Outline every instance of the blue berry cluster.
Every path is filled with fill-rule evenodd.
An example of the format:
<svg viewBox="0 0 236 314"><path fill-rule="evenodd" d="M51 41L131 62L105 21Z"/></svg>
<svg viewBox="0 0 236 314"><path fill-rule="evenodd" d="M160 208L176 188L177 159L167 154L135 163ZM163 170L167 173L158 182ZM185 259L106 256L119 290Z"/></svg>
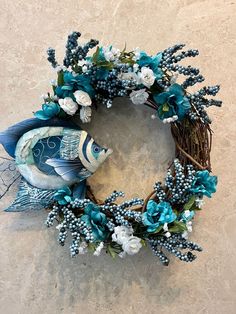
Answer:
<svg viewBox="0 0 236 314"><path fill-rule="evenodd" d="M72 32L68 37L68 39L66 45L66 50L65 57L63 63L68 69L69 66L73 67L77 64L79 60L81 60L85 59L90 49L91 49L98 45L99 41L92 39L84 45L83 46L79 45L78 44L78 39L81 35L81 33L79 32Z"/></svg>
<svg viewBox="0 0 236 314"><path fill-rule="evenodd" d="M192 165L187 165L186 168L186 174L185 172L185 168L183 167L178 159L174 159L174 173L169 169L167 173L165 181L165 185L168 190L168 191L171 196L169 199L170 203L175 204L183 204L188 201L189 197L189 190L191 187L195 178L195 171Z"/></svg>
<svg viewBox="0 0 236 314"><path fill-rule="evenodd" d="M168 266L169 262L169 260L163 252L163 247L168 252L172 254L178 258L182 261L189 262L191 262L196 259L196 256L190 251L202 251L202 248L194 242L188 241L184 238L183 238L181 234L172 234L172 236L168 238L164 236L159 236L158 238L154 238L154 237L149 239L149 243L154 254L159 258L163 265ZM188 249L191 250L183 253L180 251L184 249Z"/></svg>

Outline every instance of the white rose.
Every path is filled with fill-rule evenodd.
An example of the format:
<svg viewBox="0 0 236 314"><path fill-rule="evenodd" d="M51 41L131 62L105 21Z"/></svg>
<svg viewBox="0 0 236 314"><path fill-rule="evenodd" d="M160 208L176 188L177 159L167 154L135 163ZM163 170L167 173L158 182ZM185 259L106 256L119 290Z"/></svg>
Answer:
<svg viewBox="0 0 236 314"><path fill-rule="evenodd" d="M68 97L63 98L65 99L59 99L59 101L58 101L61 108L69 115L74 115L77 110L78 110L78 106L76 102L74 102L72 98Z"/></svg>
<svg viewBox="0 0 236 314"><path fill-rule="evenodd" d="M100 256L101 252L104 247L104 243L102 241L97 247L93 254L95 256Z"/></svg>
<svg viewBox="0 0 236 314"><path fill-rule="evenodd" d="M89 94L81 90L76 90L78 91L74 92L74 95L76 99L76 101L79 105L84 106L91 106L92 102L90 97Z"/></svg>
<svg viewBox="0 0 236 314"><path fill-rule="evenodd" d="M85 107L83 106L80 110L80 118L83 123L89 123L91 120L92 111L91 107Z"/></svg>
<svg viewBox="0 0 236 314"><path fill-rule="evenodd" d="M145 89L139 89L141 90L133 91L130 93L130 98L133 103L133 104L138 105L144 104L147 100L149 96L147 92L146 93Z"/></svg>
<svg viewBox="0 0 236 314"><path fill-rule="evenodd" d="M134 255L134 254L138 253L142 246L141 241L141 239L135 236L131 236L123 243L122 248L124 251L125 252L130 255Z"/></svg>
<svg viewBox="0 0 236 314"><path fill-rule="evenodd" d="M117 243L121 245L126 241L127 241L129 237L133 234L133 229L131 227L129 228L125 226L118 226L114 228L114 233L112 235L112 240Z"/></svg>
<svg viewBox="0 0 236 314"><path fill-rule="evenodd" d="M144 67L142 67L140 72L139 73L140 82L145 86L149 88L150 87L154 84L155 78L155 76L153 72L150 68Z"/></svg>

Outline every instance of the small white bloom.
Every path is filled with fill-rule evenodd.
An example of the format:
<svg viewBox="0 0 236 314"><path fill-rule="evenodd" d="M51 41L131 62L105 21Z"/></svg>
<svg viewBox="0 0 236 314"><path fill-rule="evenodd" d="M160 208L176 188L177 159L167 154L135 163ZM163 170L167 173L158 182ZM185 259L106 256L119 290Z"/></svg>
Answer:
<svg viewBox="0 0 236 314"><path fill-rule="evenodd" d="M192 222L190 221L186 223L186 225L188 232L192 232Z"/></svg>
<svg viewBox="0 0 236 314"><path fill-rule="evenodd" d="M118 254L118 255L120 258L124 258L126 256L126 252L123 251Z"/></svg>
<svg viewBox="0 0 236 314"><path fill-rule="evenodd" d="M49 96L47 95L49 94L42 94L40 97L40 99L46 100Z"/></svg>
<svg viewBox="0 0 236 314"><path fill-rule="evenodd" d="M112 235L112 240L117 243L121 245L133 234L133 231L132 227L120 226L116 226L114 229L114 233Z"/></svg>
<svg viewBox="0 0 236 314"><path fill-rule="evenodd" d="M136 62L134 65L133 63L133 71L136 72L139 70L139 66Z"/></svg>
<svg viewBox="0 0 236 314"><path fill-rule="evenodd" d="M63 224L58 224L56 227L56 229L60 230L63 226Z"/></svg>
<svg viewBox="0 0 236 314"><path fill-rule="evenodd" d="M83 123L89 123L91 120L92 111L91 107L85 107L83 106L80 110L80 118Z"/></svg>
<svg viewBox="0 0 236 314"><path fill-rule="evenodd" d="M85 64L82 68L82 72L85 73L86 73L88 69L86 65Z"/></svg>
<svg viewBox="0 0 236 314"><path fill-rule="evenodd" d="M186 239L188 239L188 233L189 232L185 231L182 233L182 237Z"/></svg>
<svg viewBox="0 0 236 314"><path fill-rule="evenodd" d="M204 203L203 199L197 198L196 201L197 206L200 208L203 208L201 207L205 204Z"/></svg>
<svg viewBox="0 0 236 314"><path fill-rule="evenodd" d="M138 47L136 47L133 51L134 55L133 60L135 60L135 61L140 59L141 49Z"/></svg>
<svg viewBox="0 0 236 314"><path fill-rule="evenodd" d="M109 46L105 46L102 48L104 56L106 60L106 61L110 61L112 62L118 59L120 55L120 50L116 48Z"/></svg>
<svg viewBox="0 0 236 314"><path fill-rule="evenodd" d="M152 114L151 117L152 120L154 120L158 117L154 114Z"/></svg>
<svg viewBox="0 0 236 314"><path fill-rule="evenodd" d="M87 251L87 243L83 241L82 243L81 241L79 248L78 247L79 254L83 254L87 253L88 249Z"/></svg>
<svg viewBox="0 0 236 314"><path fill-rule="evenodd" d="M78 91L74 92L74 95L76 99L76 101L79 105L84 106L91 106L92 102L90 97L89 94L81 90L76 90Z"/></svg>
<svg viewBox="0 0 236 314"><path fill-rule="evenodd" d="M170 81L171 85L175 84L177 80L178 76L178 74L174 74L171 78Z"/></svg>
<svg viewBox="0 0 236 314"><path fill-rule="evenodd" d="M51 79L50 82L50 83L52 86L56 86L57 85L57 81L55 79Z"/></svg>
<svg viewBox="0 0 236 314"><path fill-rule="evenodd" d="M145 86L149 88L154 84L155 80L155 76L153 72L150 68L144 67L142 67L141 70L142 71L138 73L140 80L141 83Z"/></svg>
<svg viewBox="0 0 236 314"><path fill-rule="evenodd" d="M171 233L170 232L166 232L165 235L167 238L171 237Z"/></svg>
<svg viewBox="0 0 236 314"><path fill-rule="evenodd" d="M187 218L191 215L190 210L185 210L184 213L185 217Z"/></svg>
<svg viewBox="0 0 236 314"><path fill-rule="evenodd" d="M59 65L55 67L55 71L58 72L67 70L66 69L66 67L65 66L61 66Z"/></svg>
<svg viewBox="0 0 236 314"><path fill-rule="evenodd" d="M147 100L149 96L145 89L139 89L141 90L132 91L130 94L130 98L133 103L133 104L137 105L141 105L145 103Z"/></svg>
<svg viewBox="0 0 236 314"><path fill-rule="evenodd" d="M168 224L166 223L164 223L163 229L164 231L168 231Z"/></svg>
<svg viewBox="0 0 236 314"><path fill-rule="evenodd" d="M51 99L54 101L58 101L59 99L57 95L53 95L52 97L51 95Z"/></svg>
<svg viewBox="0 0 236 314"><path fill-rule="evenodd" d="M163 119L163 122L164 124L169 123L176 122L174 121L178 120L178 116L176 115L173 116L168 118Z"/></svg>
<svg viewBox="0 0 236 314"><path fill-rule="evenodd" d="M134 254L138 253L142 246L141 241L141 239L135 236L131 236L122 244L122 248L124 251L125 252L130 255L134 255Z"/></svg>
<svg viewBox="0 0 236 314"><path fill-rule="evenodd" d="M97 247L93 254L95 256L100 256L101 252L104 247L104 243L102 241Z"/></svg>
<svg viewBox="0 0 236 314"><path fill-rule="evenodd" d="M69 97L65 97L64 99L59 99L59 101L58 101L61 108L69 115L74 115L78 109L78 107L77 103L73 101L73 99Z"/></svg>

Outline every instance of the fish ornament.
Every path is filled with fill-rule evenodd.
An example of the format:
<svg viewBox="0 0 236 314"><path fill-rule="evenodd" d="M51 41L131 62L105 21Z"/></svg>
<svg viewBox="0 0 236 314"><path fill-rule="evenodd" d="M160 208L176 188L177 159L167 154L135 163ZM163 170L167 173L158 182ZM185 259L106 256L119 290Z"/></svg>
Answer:
<svg viewBox="0 0 236 314"><path fill-rule="evenodd" d="M80 129L71 121L56 119L52 119L45 121L33 118L21 122L9 128L0 134L0 142L3 146L8 154L15 159L16 165L22 177L16 198L13 204L5 211L21 211L31 209L39 209L44 208L51 203L56 192L65 187L72 187L73 196L81 198L85 197L86 179L91 176L112 152L112 150L100 147L86 131Z"/></svg>

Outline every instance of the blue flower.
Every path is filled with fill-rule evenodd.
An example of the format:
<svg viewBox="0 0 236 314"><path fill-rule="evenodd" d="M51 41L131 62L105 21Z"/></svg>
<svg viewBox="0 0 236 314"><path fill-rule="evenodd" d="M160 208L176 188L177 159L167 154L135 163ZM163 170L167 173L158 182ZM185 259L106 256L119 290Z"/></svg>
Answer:
<svg viewBox="0 0 236 314"><path fill-rule="evenodd" d="M60 110L60 106L56 103L52 102L45 104L42 105L42 110L40 110L34 113L35 116L39 119L43 120L47 120L52 118L59 114Z"/></svg>
<svg viewBox="0 0 236 314"><path fill-rule="evenodd" d="M68 188L70 187L65 187L61 189L60 189L55 193L54 198L60 205L65 205L67 204L72 200L71 195L72 193L70 189Z"/></svg>
<svg viewBox="0 0 236 314"><path fill-rule="evenodd" d="M100 212L100 207L96 205L91 202L85 207L84 211L85 213L81 218L82 221L86 222L86 225L92 228L93 235L95 240L103 241L107 236L108 234L108 229L106 228L107 220L106 216L104 213Z"/></svg>
<svg viewBox="0 0 236 314"><path fill-rule="evenodd" d="M157 228L158 228L166 223L170 223L174 221L176 218L176 216L172 209L171 205L167 202L161 202L157 204L154 200L150 200L147 205L147 210L146 212L142 214L142 221L144 225L148 227L147 230L149 232L155 232Z"/></svg>
<svg viewBox="0 0 236 314"><path fill-rule="evenodd" d="M190 104L189 100L185 97L183 88L178 84L174 84L170 86L168 90L159 94L157 94L153 96L156 103L159 105L158 110L158 116L159 116L161 120L172 117L175 115L178 116L178 120L182 120L191 107Z"/></svg>
<svg viewBox="0 0 236 314"><path fill-rule="evenodd" d="M196 176L195 174L195 179L191 188L190 191L195 194L205 195L210 198L211 198L211 194L216 192L217 178L217 176L210 176L209 172L208 170L205 170L201 171L197 171Z"/></svg>
<svg viewBox="0 0 236 314"><path fill-rule="evenodd" d="M91 80L89 76L85 74L82 74L74 75L70 72L66 70L63 74L63 85L61 86L57 86L55 89L55 94L60 98L70 97L71 98L75 100L73 96L73 92L77 90L82 90L86 92L91 96L89 97L94 97L95 93L95 92L91 84Z"/></svg>
<svg viewBox="0 0 236 314"><path fill-rule="evenodd" d="M149 67L154 73L156 78L159 79L162 77L162 71L159 67L160 62L162 58L162 53L158 53L157 55L153 56L152 57L147 55L146 53L142 51L140 54L140 57L138 61L137 59L137 63L138 63L140 67Z"/></svg>

